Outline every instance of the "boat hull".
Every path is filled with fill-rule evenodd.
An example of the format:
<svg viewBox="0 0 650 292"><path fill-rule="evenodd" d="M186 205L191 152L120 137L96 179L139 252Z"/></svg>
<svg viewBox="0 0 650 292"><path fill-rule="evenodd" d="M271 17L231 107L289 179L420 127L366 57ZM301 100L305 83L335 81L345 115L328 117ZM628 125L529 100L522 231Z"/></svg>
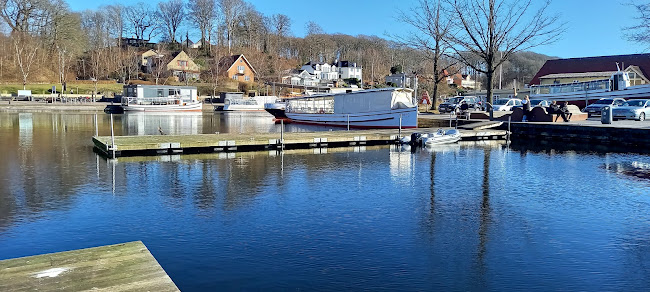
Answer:
<svg viewBox="0 0 650 292"><path fill-rule="evenodd" d="M283 108L265 108L265 112L266 111L272 115L277 119L286 119L288 118L285 113L285 109Z"/></svg>
<svg viewBox="0 0 650 292"><path fill-rule="evenodd" d="M167 105L139 105L135 104L123 105L124 111L137 112L177 112L198 111L202 111L202 103L193 103L191 104L179 105L175 104Z"/></svg>
<svg viewBox="0 0 650 292"><path fill-rule="evenodd" d="M610 91L605 89L562 93L542 94L531 94L531 99L545 99L561 101L567 101L573 103L581 103L598 100L602 98L613 98L636 99L646 99L650 98L650 85L639 85L637 86L629 87L622 90Z"/></svg>
<svg viewBox="0 0 650 292"><path fill-rule="evenodd" d="M417 108L408 108L406 109L401 109L385 111L361 113L341 114L318 114L296 113L285 113L286 117L292 122L306 124L345 127L349 126L352 128L399 128L401 119L401 128L417 128Z"/></svg>

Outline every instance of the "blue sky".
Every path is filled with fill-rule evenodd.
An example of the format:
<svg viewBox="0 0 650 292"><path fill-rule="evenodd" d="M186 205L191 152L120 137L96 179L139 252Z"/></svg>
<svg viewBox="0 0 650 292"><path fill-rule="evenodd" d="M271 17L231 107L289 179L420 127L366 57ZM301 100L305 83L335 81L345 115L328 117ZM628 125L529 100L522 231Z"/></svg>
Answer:
<svg viewBox="0 0 650 292"><path fill-rule="evenodd" d="M550 12L560 12L562 21L567 23L567 30L562 39L551 45L534 48L533 51L563 58L642 53L648 51L648 47L626 41L622 33L624 28L635 24L634 8L624 5L628 0L555 0L551 5ZM396 20L397 10L407 11L417 4L417 0L334 0L324 1L284 0L246 0L266 15L281 13L288 15L292 21L292 33L297 36L304 36L306 23L312 21L318 23L326 33L342 33L352 35L376 35L381 37L398 34L407 34L409 28ZM131 5L140 1L111 1L67 0L72 10L94 9L100 6L115 3ZM146 2L155 3L159 0L151 0Z"/></svg>

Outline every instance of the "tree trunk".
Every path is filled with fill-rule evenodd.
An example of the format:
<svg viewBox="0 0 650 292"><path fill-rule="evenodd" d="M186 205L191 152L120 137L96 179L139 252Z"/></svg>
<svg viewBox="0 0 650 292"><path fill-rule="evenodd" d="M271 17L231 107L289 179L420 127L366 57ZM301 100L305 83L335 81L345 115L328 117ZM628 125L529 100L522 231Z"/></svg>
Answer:
<svg viewBox="0 0 650 292"><path fill-rule="evenodd" d="M493 94L492 90L493 80L494 71L492 68L492 64L490 63L491 64L487 64L488 68L489 68L486 73L487 80L486 89L486 97L487 101L490 106L490 120L493 120L494 118L493 99Z"/></svg>

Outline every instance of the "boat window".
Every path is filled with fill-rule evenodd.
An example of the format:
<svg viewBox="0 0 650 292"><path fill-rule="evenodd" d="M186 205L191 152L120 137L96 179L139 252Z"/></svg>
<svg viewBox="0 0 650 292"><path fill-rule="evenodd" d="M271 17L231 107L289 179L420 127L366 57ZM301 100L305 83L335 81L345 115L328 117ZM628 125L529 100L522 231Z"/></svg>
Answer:
<svg viewBox="0 0 650 292"><path fill-rule="evenodd" d="M164 95L164 90L162 89L158 89L157 92L157 96L159 97L163 97Z"/></svg>
<svg viewBox="0 0 650 292"><path fill-rule="evenodd" d="M616 100L615 103L617 105L621 105L625 103L625 101L623 100Z"/></svg>
<svg viewBox="0 0 650 292"><path fill-rule="evenodd" d="M645 102L644 100L631 100L624 103L624 106L639 107L640 107L644 106Z"/></svg>
<svg viewBox="0 0 650 292"><path fill-rule="evenodd" d="M168 94L170 96L174 96L175 94L175 90L173 89L169 89Z"/></svg>

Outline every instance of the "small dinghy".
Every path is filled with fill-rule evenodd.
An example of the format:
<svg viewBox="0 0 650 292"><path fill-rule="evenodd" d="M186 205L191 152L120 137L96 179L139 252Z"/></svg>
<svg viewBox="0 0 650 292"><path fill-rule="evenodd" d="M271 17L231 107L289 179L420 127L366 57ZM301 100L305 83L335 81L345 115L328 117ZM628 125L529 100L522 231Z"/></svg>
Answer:
<svg viewBox="0 0 650 292"><path fill-rule="evenodd" d="M461 134L458 130L454 129L447 130L439 129L436 133L430 134L426 134L422 135L422 143L424 146L428 146L444 144L454 143L458 142L461 138Z"/></svg>

